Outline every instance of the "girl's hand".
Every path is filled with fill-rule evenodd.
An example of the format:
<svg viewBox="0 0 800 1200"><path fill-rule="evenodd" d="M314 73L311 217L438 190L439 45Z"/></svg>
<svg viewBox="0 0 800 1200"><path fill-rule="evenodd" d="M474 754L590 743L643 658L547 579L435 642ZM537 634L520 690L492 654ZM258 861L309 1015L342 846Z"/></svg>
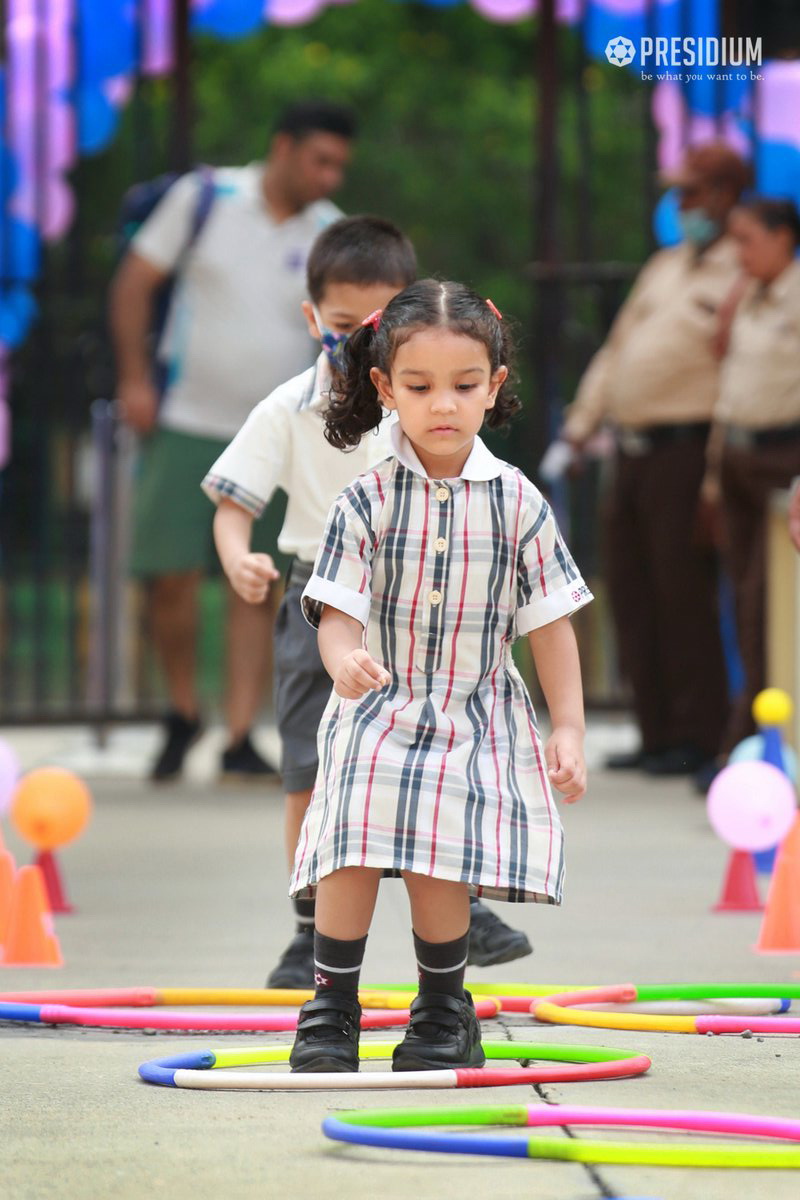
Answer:
<svg viewBox="0 0 800 1200"><path fill-rule="evenodd" d="M341 660L334 678L334 691L342 698L357 699L370 690L378 691L391 682L391 677L384 667L371 658L368 652L361 648L350 650Z"/></svg>
<svg viewBox="0 0 800 1200"><path fill-rule="evenodd" d="M267 597L271 583L280 578L280 572L276 569L270 554L249 552L236 559L228 573L228 577L235 592L245 601L252 604L262 603Z"/></svg>
<svg viewBox="0 0 800 1200"><path fill-rule="evenodd" d="M583 748L583 737L578 731L571 728L564 727L554 729L545 746L545 756L550 783L564 796L567 803L574 803L584 795L586 788L586 772Z"/></svg>

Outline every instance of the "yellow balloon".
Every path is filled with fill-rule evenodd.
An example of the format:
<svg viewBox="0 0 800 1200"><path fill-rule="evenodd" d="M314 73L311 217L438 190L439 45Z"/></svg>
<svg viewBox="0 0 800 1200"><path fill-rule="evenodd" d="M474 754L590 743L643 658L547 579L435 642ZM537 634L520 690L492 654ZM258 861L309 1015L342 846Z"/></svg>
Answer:
<svg viewBox="0 0 800 1200"><path fill-rule="evenodd" d="M18 833L40 850L49 851L69 842L81 832L89 820L92 804L91 795L87 787L74 773L58 766L34 769L23 776L16 788L11 802L10 817Z"/></svg>
<svg viewBox="0 0 800 1200"><path fill-rule="evenodd" d="M782 689L774 687L770 687L759 692L752 703L752 714L754 719L759 726L779 726L784 724L791 718L793 711L793 703L788 693Z"/></svg>

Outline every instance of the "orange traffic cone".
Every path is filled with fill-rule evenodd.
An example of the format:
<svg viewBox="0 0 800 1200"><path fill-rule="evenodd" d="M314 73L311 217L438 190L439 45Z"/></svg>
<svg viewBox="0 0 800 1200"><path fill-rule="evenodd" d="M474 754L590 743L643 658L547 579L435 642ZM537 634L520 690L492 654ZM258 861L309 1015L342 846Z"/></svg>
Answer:
<svg viewBox="0 0 800 1200"><path fill-rule="evenodd" d="M759 938L755 948L760 953L800 953L800 816L798 816L792 828L779 848Z"/></svg>
<svg viewBox="0 0 800 1200"><path fill-rule="evenodd" d="M9 851L0 849L0 948L4 942L10 916L16 866L12 855Z"/></svg>
<svg viewBox="0 0 800 1200"><path fill-rule="evenodd" d="M713 907L714 912L733 911L762 911L763 907L758 892L756 874L752 856L748 851L734 850L730 857L720 899Z"/></svg>
<svg viewBox="0 0 800 1200"><path fill-rule="evenodd" d="M48 907L45 887L41 872L37 866L22 866L17 873L13 889L10 914L0 959L0 966L62 966L63 961L58 940L53 930L51 913Z"/></svg>

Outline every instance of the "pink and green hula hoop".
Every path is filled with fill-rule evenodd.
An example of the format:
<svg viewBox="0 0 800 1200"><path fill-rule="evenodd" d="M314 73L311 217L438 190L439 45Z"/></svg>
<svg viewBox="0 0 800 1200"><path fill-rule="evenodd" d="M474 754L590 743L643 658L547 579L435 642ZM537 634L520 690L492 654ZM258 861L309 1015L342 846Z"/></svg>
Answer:
<svg viewBox="0 0 800 1200"><path fill-rule="evenodd" d="M537 1105L417 1108L353 1111L326 1118L321 1129L332 1140L363 1146L456 1154L542 1159L599 1164L768 1169L800 1169L800 1145L776 1146L676 1143L652 1144L596 1141L559 1138L509 1136L496 1133L468 1133L429 1131L423 1127L452 1126L491 1126L544 1127L595 1126L673 1130L764 1138L780 1142L800 1143L800 1121L729 1113L686 1110L663 1110L595 1108L541 1104Z"/></svg>

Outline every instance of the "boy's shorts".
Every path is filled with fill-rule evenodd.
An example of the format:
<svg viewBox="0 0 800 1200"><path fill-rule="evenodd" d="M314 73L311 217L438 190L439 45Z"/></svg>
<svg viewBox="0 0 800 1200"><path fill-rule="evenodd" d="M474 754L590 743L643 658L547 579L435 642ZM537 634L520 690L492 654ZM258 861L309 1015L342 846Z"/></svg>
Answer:
<svg viewBox="0 0 800 1200"><path fill-rule="evenodd" d="M135 576L143 578L195 571L211 574L221 570L213 538L214 507L201 489L201 482L213 464L228 444L226 440L198 436L164 428L158 428L142 442L134 482L133 521L130 569ZM260 519L253 523L252 550L271 554L279 570L285 571L289 560L275 551L278 533L283 523L286 500L282 493L273 499Z"/></svg>
<svg viewBox="0 0 800 1200"><path fill-rule="evenodd" d="M305 564L297 563L289 578L276 620L274 648L275 691L277 721L282 747L281 773L285 792L301 792L313 787L317 771L317 731L332 690L332 682L322 662L317 645L317 631L307 623L302 613L300 601L305 583L296 582Z"/></svg>

